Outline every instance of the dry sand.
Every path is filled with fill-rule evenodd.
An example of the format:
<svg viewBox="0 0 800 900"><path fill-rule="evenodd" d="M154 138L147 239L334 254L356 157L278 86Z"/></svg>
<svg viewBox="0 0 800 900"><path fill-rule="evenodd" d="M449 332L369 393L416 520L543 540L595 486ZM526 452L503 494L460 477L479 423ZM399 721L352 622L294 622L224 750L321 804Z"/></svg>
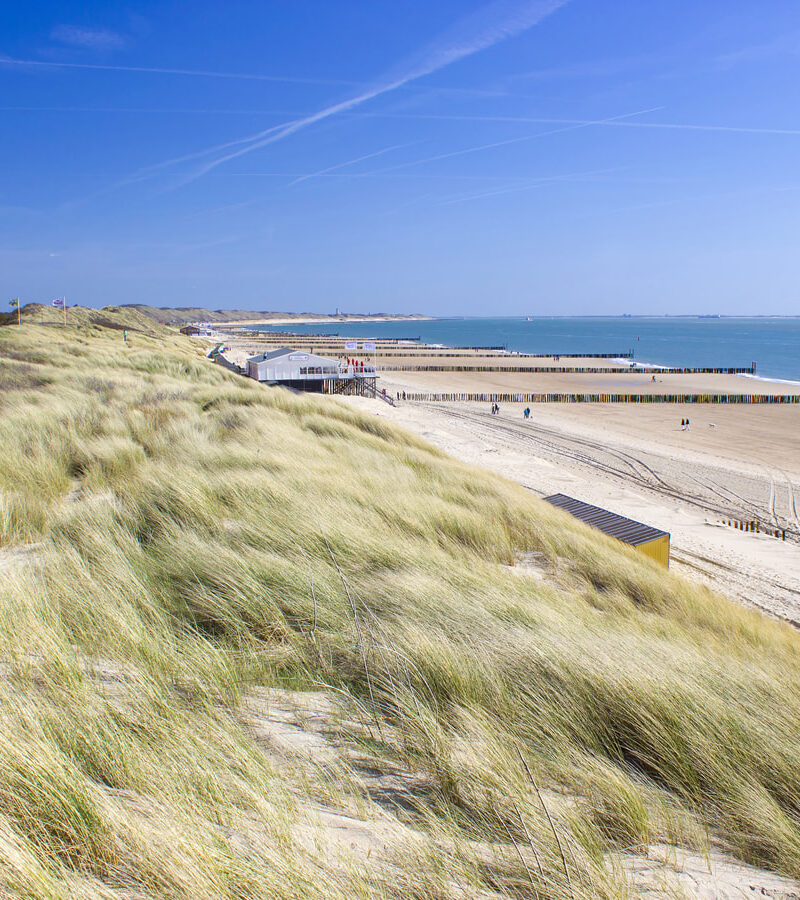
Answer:
<svg viewBox="0 0 800 900"><path fill-rule="evenodd" d="M366 398L348 397L346 401L411 428L450 454L514 479L541 497L560 491L671 532L673 566L679 572L800 626L800 405L764 405L532 403L532 421L522 419L523 404L503 403L499 416L490 416L488 403L401 402L396 408ZM640 369L616 373L430 372L382 372L379 384L393 395L404 392L442 393L699 394L800 394L800 384L784 384L735 375L655 373ZM613 360L504 357L509 368L528 365L614 366ZM415 348L413 360L421 364L461 364L463 359L436 356L447 348ZM256 349L257 343L236 339L229 357L239 362ZM743 532L727 523L759 521L762 533ZM471 363L497 362L485 352L465 352ZM692 422L689 432L680 428L682 418ZM789 533L786 541L773 536L776 530Z"/></svg>
<svg viewBox="0 0 800 900"><path fill-rule="evenodd" d="M522 419L522 405L503 404L499 416L492 416L486 404L456 403L401 403L395 408L374 400L352 397L346 401L408 427L453 456L499 473L523 485L539 496L562 492L671 532L673 570L709 585L727 595L800 625L800 541L791 537L785 541L763 533L746 533L724 524L731 520L759 520L765 528L785 527L800 535L800 406L742 406L720 407L689 405L540 404L533 407L533 421ZM690 432L680 431L680 419L688 415L692 423ZM398 385L382 378L381 384L394 393Z"/></svg>
<svg viewBox="0 0 800 900"><path fill-rule="evenodd" d="M656 381L652 382L652 373L641 370L606 374L584 373L548 373L490 372L385 372L382 383L388 388L417 392L448 393L476 393L481 392L504 393L670 393L789 394L800 394L800 385L766 381L738 375L656 373Z"/></svg>

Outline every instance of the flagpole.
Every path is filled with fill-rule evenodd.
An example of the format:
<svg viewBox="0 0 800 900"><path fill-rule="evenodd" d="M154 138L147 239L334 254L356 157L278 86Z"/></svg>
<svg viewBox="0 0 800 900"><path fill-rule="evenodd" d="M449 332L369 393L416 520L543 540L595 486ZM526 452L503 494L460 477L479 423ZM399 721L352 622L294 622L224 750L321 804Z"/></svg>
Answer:
<svg viewBox="0 0 800 900"><path fill-rule="evenodd" d="M67 325L67 313L66 296L61 299L63 300L64 314L64 322L65 328Z"/></svg>
<svg viewBox="0 0 800 900"><path fill-rule="evenodd" d="M21 325L21 307L19 297L17 298L18 320L18 325Z"/></svg>

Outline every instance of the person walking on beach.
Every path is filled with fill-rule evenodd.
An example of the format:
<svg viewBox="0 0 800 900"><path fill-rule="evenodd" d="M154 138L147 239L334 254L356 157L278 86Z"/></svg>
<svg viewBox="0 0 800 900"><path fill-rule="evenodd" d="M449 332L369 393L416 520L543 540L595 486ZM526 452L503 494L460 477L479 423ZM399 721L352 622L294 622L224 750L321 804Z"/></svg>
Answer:
<svg viewBox="0 0 800 900"><path fill-rule="evenodd" d="M690 422L688 418L686 420L686 430L688 431L690 428Z"/></svg>
<svg viewBox="0 0 800 900"><path fill-rule="evenodd" d="M681 423L681 430L684 431L685 431L686 427L686 420L682 418Z"/></svg>

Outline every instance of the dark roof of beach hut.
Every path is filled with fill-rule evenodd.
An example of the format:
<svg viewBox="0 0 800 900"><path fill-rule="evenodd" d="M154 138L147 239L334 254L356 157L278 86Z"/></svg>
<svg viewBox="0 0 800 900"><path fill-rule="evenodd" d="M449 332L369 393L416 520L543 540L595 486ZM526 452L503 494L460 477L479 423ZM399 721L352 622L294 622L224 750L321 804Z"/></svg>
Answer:
<svg viewBox="0 0 800 900"><path fill-rule="evenodd" d="M625 543L636 546L667 536L667 532L617 514L602 508L594 506L563 494L555 494L544 498L546 502L567 512L586 523Z"/></svg>

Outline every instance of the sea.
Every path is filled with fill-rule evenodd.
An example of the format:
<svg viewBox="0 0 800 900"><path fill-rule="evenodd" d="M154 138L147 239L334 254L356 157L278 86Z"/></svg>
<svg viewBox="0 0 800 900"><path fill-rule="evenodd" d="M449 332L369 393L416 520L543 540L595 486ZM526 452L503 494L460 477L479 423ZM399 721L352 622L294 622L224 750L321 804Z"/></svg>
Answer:
<svg viewBox="0 0 800 900"><path fill-rule="evenodd" d="M662 365L686 367L746 367L756 363L756 377L774 381L800 381L800 317L509 317L495 318L456 317L425 320L318 324L312 323L283 326L259 326L260 330L299 333L334 334L361 339L378 338L417 339L426 343L446 346L501 347L508 351L561 355L603 353L626 354L632 351L634 360L643 365Z"/></svg>

